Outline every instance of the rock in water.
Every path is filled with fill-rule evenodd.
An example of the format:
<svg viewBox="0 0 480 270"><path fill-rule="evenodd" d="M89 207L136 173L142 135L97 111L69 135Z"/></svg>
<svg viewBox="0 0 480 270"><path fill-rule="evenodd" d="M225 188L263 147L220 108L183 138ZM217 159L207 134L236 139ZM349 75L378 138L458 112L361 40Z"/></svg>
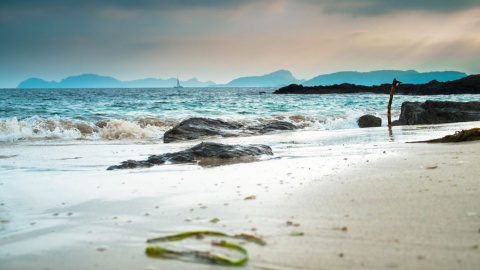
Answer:
<svg viewBox="0 0 480 270"><path fill-rule="evenodd" d="M179 152L150 156L147 160L142 161L128 160L123 162L119 165L111 166L106 170L141 168L150 167L154 165L160 165L169 162L169 163L182 164L195 163L208 158L208 165L215 165L217 160L219 165L226 162L224 161L237 161L242 162L241 158L252 158L264 155L273 155L272 149L266 145L248 145L244 146L240 145L231 145L208 142L203 142L193 147Z"/></svg>
<svg viewBox="0 0 480 270"><path fill-rule="evenodd" d="M176 141L188 140L192 140L197 139L208 136L221 136L225 137L232 136L236 136L235 132L242 128L242 125L229 123L219 120L204 118L190 118L182 122L173 128L165 132L163 140L164 140L164 143L168 143Z"/></svg>
<svg viewBox="0 0 480 270"><path fill-rule="evenodd" d="M285 130L292 131L297 129L297 126L291 123L283 121L278 121L276 122L270 123L264 126L259 132L263 134L264 133L268 133L277 131L281 130Z"/></svg>
<svg viewBox="0 0 480 270"><path fill-rule="evenodd" d="M381 122L382 122L381 118L371 115L362 115L357 121L357 123L360 128L379 127L381 126Z"/></svg>
<svg viewBox="0 0 480 270"><path fill-rule="evenodd" d="M263 134L278 131L292 131L297 129L297 126L291 123L283 121L272 122L265 125L251 126L245 126L235 123L230 123L219 120L204 118L191 118L181 122L181 123L166 132L163 139L164 143L168 143L178 141L193 140L213 136L230 137L248 134L248 135Z"/></svg>
<svg viewBox="0 0 480 270"><path fill-rule="evenodd" d="M480 121L480 102L464 102L442 101L427 101L423 103L417 102L406 102L402 103L401 112L399 120L392 123L395 125L415 125L432 124L453 123L457 122Z"/></svg>

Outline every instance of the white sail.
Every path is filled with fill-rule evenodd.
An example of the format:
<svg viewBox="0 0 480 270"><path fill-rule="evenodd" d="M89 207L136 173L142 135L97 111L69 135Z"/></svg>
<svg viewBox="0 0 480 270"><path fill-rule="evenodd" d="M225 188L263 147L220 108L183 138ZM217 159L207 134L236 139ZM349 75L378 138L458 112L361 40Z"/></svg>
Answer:
<svg viewBox="0 0 480 270"><path fill-rule="evenodd" d="M182 88L184 87L180 85L180 82L177 75L176 87L175 85L174 88Z"/></svg>

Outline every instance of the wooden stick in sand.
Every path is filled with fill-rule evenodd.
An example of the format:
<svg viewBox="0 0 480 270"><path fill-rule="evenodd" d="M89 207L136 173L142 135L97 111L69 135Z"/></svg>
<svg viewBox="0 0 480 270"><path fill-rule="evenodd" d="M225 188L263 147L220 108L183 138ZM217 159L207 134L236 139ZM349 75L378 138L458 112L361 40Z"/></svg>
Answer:
<svg viewBox="0 0 480 270"><path fill-rule="evenodd" d="M393 96L396 89L397 84L398 84L402 83L395 78L394 78L392 83L390 95L388 106L387 116L388 118L388 126L390 129L391 125L391 107L393 99Z"/></svg>

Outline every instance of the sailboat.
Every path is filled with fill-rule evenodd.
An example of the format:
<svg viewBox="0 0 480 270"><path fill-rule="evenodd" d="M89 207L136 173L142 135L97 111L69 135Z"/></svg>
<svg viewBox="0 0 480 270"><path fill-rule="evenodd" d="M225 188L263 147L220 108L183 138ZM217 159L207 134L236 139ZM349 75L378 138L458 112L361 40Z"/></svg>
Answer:
<svg viewBox="0 0 480 270"><path fill-rule="evenodd" d="M173 87L176 88L182 88L184 87L180 85L180 81L179 80L177 75L176 86Z"/></svg>

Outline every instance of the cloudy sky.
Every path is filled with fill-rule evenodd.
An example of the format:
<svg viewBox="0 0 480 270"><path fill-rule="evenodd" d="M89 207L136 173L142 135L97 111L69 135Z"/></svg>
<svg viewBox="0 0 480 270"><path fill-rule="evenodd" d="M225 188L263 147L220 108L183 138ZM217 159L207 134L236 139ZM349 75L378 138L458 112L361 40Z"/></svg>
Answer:
<svg viewBox="0 0 480 270"><path fill-rule="evenodd" d="M480 74L480 1L476 0L295 0L96 0L0 0L0 87L15 87L23 80L32 77L58 81L68 76L89 73L111 76L121 80L131 80L149 77L166 78L178 76L182 79L197 78L202 81L211 80L218 83L225 83L240 76L261 75L281 69L291 70L295 77L309 79L317 75L341 71L367 71L381 69L414 69L420 71L458 70L471 74Z"/></svg>

